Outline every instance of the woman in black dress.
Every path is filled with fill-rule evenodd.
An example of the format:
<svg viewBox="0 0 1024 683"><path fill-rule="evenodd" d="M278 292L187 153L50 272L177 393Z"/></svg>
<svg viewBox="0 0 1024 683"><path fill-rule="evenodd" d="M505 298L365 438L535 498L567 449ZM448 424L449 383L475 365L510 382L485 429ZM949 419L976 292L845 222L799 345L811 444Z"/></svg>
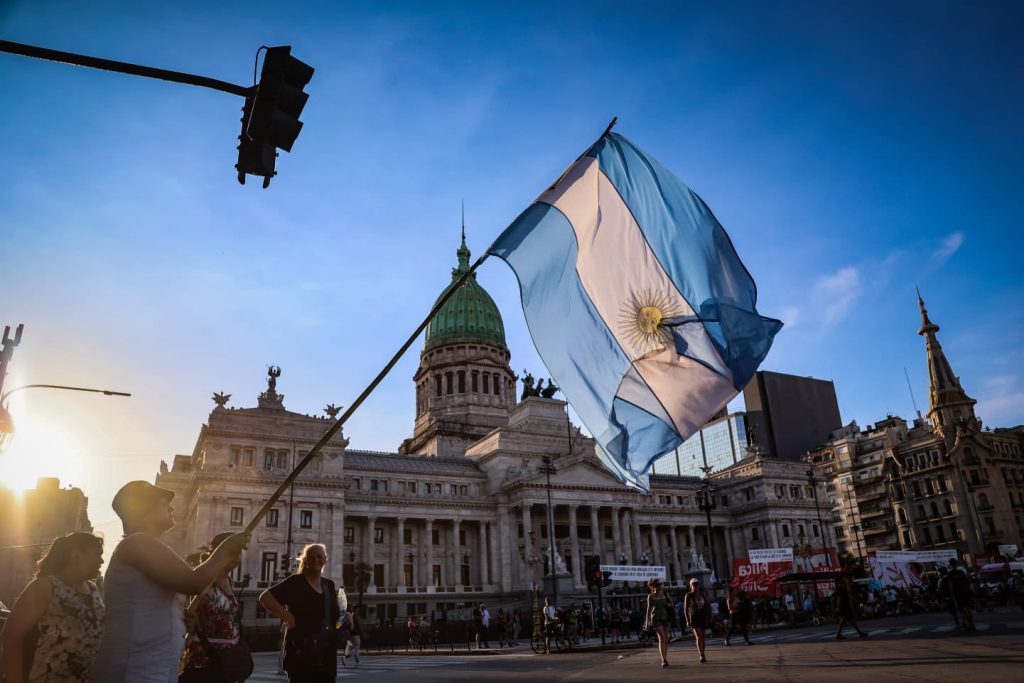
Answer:
<svg viewBox="0 0 1024 683"><path fill-rule="evenodd" d="M690 591L684 598L684 609L688 628L692 629L695 639L701 662L706 662L705 652L706 640L706 630L710 624L711 611L710 600L703 591L699 579L693 578L690 582Z"/></svg>
<svg viewBox="0 0 1024 683"><path fill-rule="evenodd" d="M320 544L310 544L304 548L299 559L298 573L287 578L261 594L259 603L269 612L286 623L284 667L291 683L334 683L337 672L337 649L335 627L340 615L335 584L321 575L327 560L326 546Z"/></svg>

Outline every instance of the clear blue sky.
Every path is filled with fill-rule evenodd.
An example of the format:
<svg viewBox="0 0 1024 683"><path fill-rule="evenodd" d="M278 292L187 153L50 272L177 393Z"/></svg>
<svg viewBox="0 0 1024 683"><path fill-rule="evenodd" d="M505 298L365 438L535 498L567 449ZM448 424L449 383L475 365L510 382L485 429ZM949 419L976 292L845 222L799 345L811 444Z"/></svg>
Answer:
<svg viewBox="0 0 1024 683"><path fill-rule="evenodd" d="M0 35L6 39L203 74L242 84L251 82L253 57L259 45L292 44L296 55L316 68L302 134L268 190L238 185L233 174L240 99L212 91L0 54L0 128L4 133L0 212L2 285L0 323L27 325L8 383L57 382L132 390L133 399L25 392L14 407L20 423L59 424L85 466L73 479L93 498L92 521L108 523L110 495L124 480L153 477L160 459L190 452L215 390L232 393L235 406L253 406L270 363L283 367L279 386L290 409L313 413L329 402L348 404L426 312L454 265L462 199L470 245L476 254L619 115L618 130L657 157L700 193L726 227L760 288L760 311L787 322L764 368L835 380L843 418L869 424L890 413L912 415L905 366L921 409L927 404L927 378L914 289L919 282L950 358L986 423L1004 427L1024 422L1024 280L1021 276L1024 101L1024 14L1019 3L888 2L516 3L8 2L0 3ZM392 450L412 431L417 354L411 352L345 429L355 448ZM495 261L479 275L503 311L515 371L541 367L527 334L512 273Z"/></svg>

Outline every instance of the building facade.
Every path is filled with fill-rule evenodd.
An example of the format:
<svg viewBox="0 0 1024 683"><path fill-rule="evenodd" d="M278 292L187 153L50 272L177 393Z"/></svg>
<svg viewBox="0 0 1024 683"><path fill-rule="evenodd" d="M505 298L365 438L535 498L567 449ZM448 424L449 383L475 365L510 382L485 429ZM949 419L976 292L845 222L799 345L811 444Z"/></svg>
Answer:
<svg viewBox="0 0 1024 683"><path fill-rule="evenodd" d="M745 413L733 413L718 415L710 421L698 432L672 452L654 461L652 472L658 474L699 477L712 472L718 472L736 463L750 455L750 446L747 433Z"/></svg>
<svg viewBox="0 0 1024 683"><path fill-rule="evenodd" d="M29 490L20 495L0 486L0 601L9 606L33 577L36 563L55 538L76 531L92 532L92 528L87 512L88 499L79 488L62 488L57 478L40 478L35 489Z"/></svg>
<svg viewBox="0 0 1024 683"><path fill-rule="evenodd" d="M802 463L770 462L751 456L710 476L716 506L709 526L695 499L703 481L693 476L652 475L649 495L623 486L600 466L593 441L569 422L564 401L533 396L518 400L501 318L489 295L472 279L442 309L429 328L414 381L417 413L412 436L393 453L355 450L340 431L259 524L235 577L247 626L275 628L277 624L257 607L255 596L287 571L289 562L307 542L324 542L328 547L327 575L340 580L350 599L367 605L369 619L402 619L407 615L464 610L471 601L523 606L532 586L541 585L553 544L556 568L564 564L562 601L586 597L585 556L598 555L603 563L652 563L666 566L670 585L681 585L708 563L718 578L727 578L733 557L796 536L798 527L811 536L820 534ZM190 455L176 455L170 466L162 464L156 483L177 492L176 527L166 538L180 554L190 554L222 530L244 528L296 463L332 424L338 410L328 405L325 418L288 412L273 370L255 408L228 408L226 395L214 394L215 405ZM463 238L453 279L469 266L469 251ZM550 478L540 470L546 457L554 468Z"/></svg>
<svg viewBox="0 0 1024 683"><path fill-rule="evenodd" d="M1024 427L988 430L974 412L975 401L967 395L937 340L938 326L931 321L922 299L918 300L923 323L918 333L925 338L930 382L930 406L927 415L908 424L904 419L891 416L862 431L854 422L836 431L824 445L807 456L821 478L825 480L831 518L839 551L863 557L870 551L889 549L956 549L976 560L997 554L999 544L1020 545L1024 534Z"/></svg>
<svg viewBox="0 0 1024 683"><path fill-rule="evenodd" d="M757 371L744 389L747 426L752 440L759 446L766 456L791 460L801 460L808 451L816 448L827 439L831 432L842 425L834 384L830 381L766 371Z"/></svg>

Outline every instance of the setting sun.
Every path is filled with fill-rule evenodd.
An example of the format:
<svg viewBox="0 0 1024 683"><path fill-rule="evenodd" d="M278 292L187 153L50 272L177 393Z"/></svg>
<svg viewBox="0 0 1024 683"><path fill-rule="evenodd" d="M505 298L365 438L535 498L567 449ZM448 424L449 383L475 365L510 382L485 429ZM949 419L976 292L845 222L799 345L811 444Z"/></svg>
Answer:
<svg viewBox="0 0 1024 683"><path fill-rule="evenodd" d="M62 484L78 484L83 472L81 456L73 442L65 432L53 423L36 421L28 416L19 415L16 419L17 431L8 447L0 456L0 484L16 491L22 491L34 488L39 477L59 477Z"/></svg>

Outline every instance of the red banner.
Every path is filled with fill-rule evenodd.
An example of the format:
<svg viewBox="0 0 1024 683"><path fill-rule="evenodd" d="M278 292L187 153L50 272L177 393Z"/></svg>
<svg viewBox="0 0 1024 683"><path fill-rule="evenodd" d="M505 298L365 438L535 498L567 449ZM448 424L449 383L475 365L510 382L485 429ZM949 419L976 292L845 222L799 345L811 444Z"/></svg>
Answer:
<svg viewBox="0 0 1024 683"><path fill-rule="evenodd" d="M775 582L793 572L824 572L833 571L838 568L838 563L834 550L819 548L813 550L809 557L796 556L793 562L751 562L747 556L734 557L730 585L738 590L742 590L753 596L763 595L778 596L781 592ZM827 588L823 583L819 588Z"/></svg>

